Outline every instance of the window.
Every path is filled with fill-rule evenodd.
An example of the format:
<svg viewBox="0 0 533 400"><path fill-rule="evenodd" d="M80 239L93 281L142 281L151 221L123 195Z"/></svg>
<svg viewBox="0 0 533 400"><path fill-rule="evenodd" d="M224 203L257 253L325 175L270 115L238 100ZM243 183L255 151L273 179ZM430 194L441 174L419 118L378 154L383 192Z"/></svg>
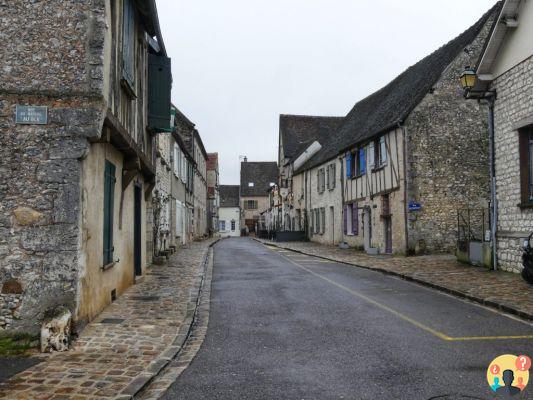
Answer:
<svg viewBox="0 0 533 400"><path fill-rule="evenodd" d="M249 182L248 185L248 187L254 187L254 182Z"/></svg>
<svg viewBox="0 0 533 400"><path fill-rule="evenodd" d="M226 221L222 221L224 220L220 221L219 220L219 225L220 231L225 231L226 229Z"/></svg>
<svg viewBox="0 0 533 400"><path fill-rule="evenodd" d="M258 201L256 200L245 200L244 203L244 209L250 210L254 210L258 209Z"/></svg>
<svg viewBox="0 0 533 400"><path fill-rule="evenodd" d="M234 231L236 230L236 222L237 221L233 220L231 222L231 230Z"/></svg>
<svg viewBox="0 0 533 400"><path fill-rule="evenodd" d="M314 216L315 226L314 233L318 234L319 233L321 232L321 224L320 209L315 209L313 210Z"/></svg>
<svg viewBox="0 0 533 400"><path fill-rule="evenodd" d="M122 55L122 76L123 80L127 85L131 91L134 91L135 85L135 11L133 5L133 0L124 0L123 7L123 32Z"/></svg>
<svg viewBox="0 0 533 400"><path fill-rule="evenodd" d="M533 127L520 131L519 136L520 167L521 185L521 201L522 205L526 205L533 204Z"/></svg>
<svg viewBox="0 0 533 400"><path fill-rule="evenodd" d="M379 157L377 157L380 166L385 165L387 162L387 148L386 143L385 136L382 136L379 140Z"/></svg>
<svg viewBox="0 0 533 400"><path fill-rule="evenodd" d="M358 235L359 231L358 207L356 202L351 204L344 205L344 233L350 236Z"/></svg>
<svg viewBox="0 0 533 400"><path fill-rule="evenodd" d="M114 203L114 194L116 179L116 168L114 164L106 160L105 164L104 185L104 212L103 253L103 266L113 263L113 254L114 250L113 241Z"/></svg>

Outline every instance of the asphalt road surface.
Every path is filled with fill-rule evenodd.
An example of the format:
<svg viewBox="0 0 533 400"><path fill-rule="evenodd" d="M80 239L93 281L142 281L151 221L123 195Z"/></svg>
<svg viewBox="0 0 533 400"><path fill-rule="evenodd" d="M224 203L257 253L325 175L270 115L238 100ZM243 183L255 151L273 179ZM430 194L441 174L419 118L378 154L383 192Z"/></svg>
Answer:
<svg viewBox="0 0 533 400"><path fill-rule="evenodd" d="M265 246L247 238L223 240L215 248L209 327L204 343L193 362L167 392L165 399L465 399L495 399L486 381L486 371L491 361L499 355L509 354L533 356L533 325L418 285L378 273ZM530 387L514 398L533 399L533 375Z"/></svg>

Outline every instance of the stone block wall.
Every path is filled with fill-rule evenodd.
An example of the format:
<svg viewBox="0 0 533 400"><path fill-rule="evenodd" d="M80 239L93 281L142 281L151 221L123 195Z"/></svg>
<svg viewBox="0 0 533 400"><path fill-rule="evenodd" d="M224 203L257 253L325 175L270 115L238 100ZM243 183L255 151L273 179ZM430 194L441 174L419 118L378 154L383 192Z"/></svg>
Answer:
<svg viewBox="0 0 533 400"><path fill-rule="evenodd" d="M0 50L0 183L0 333L18 331L37 333L44 313L49 308L64 304L74 312L78 301L79 252L80 247L81 159L88 153L89 145L88 140L100 137L104 108L102 89L104 85L102 76L105 28L105 2L101 0L67 2L59 0L41 1L0 1L1 36L4 43ZM44 125L15 125L15 105L36 105L48 107L48 123Z"/></svg>
<svg viewBox="0 0 533 400"><path fill-rule="evenodd" d="M493 81L493 87L497 92L497 98L495 102L495 137L497 194L498 208L498 266L502 269L517 272L522 269L521 259L523 238L527 237L533 230L533 209L520 209L521 197L518 130L513 130L514 125L520 121L533 115L533 57L532 56Z"/></svg>
<svg viewBox="0 0 533 400"><path fill-rule="evenodd" d="M409 212L408 220L409 252L450 252L455 250L457 238L457 210L469 208L486 208L490 197L488 125L487 108L474 101L464 99L459 77L466 65L475 65L492 25L491 19L477 37L454 61L445 71L438 82L411 114L406 122L407 178L408 201L422 204L421 211Z"/></svg>

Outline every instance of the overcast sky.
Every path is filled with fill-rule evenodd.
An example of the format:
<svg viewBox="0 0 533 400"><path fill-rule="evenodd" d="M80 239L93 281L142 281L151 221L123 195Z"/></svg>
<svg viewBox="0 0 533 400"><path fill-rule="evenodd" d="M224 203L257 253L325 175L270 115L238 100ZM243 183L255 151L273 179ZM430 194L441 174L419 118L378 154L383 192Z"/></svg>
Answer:
<svg viewBox="0 0 533 400"><path fill-rule="evenodd" d="M239 184L239 156L246 155L250 161L277 161L278 131L279 114L345 116L355 103L383 86L406 69L471 26L494 4L496 0L370 0L157 0L164 40L173 66L173 103L196 124L208 152L219 152L221 184Z"/></svg>

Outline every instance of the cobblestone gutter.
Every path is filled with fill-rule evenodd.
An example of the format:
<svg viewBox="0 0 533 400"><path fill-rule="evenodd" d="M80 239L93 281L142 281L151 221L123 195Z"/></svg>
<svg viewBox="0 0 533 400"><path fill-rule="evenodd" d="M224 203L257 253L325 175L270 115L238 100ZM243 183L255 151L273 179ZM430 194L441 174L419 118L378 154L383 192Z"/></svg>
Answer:
<svg viewBox="0 0 533 400"><path fill-rule="evenodd" d="M88 325L74 345L74 349L65 353L55 353L45 357L42 363L17 375L0 386L0 398L19 399L47 399L58 398L81 399L131 399L152 381L169 362L179 353L189 334L199 302L199 297L207 268L211 249L216 240L193 243L173 256L167 266L155 266L150 269L145 281L129 289L125 294L109 307L94 321Z"/></svg>

